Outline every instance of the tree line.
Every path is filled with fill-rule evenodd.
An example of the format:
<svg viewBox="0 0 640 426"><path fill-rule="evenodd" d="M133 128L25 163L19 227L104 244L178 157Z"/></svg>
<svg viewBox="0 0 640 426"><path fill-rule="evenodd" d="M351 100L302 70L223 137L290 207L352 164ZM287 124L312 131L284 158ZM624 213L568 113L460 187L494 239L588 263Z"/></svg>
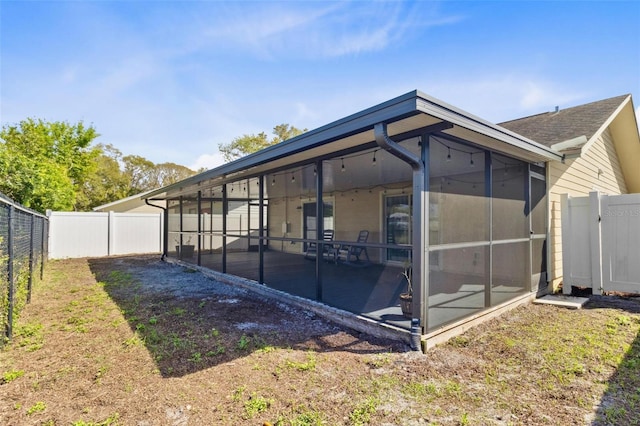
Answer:
<svg viewBox="0 0 640 426"><path fill-rule="evenodd" d="M111 145L94 142L99 135L93 126L86 126L81 122L73 124L66 122L49 122L39 119L26 119L15 125L4 126L0 132L0 192L29 208L42 212L48 209L59 211L89 211L94 207L149 190L168 185L193 175L196 171L171 162L156 164L139 155L126 155Z"/></svg>
<svg viewBox="0 0 640 426"><path fill-rule="evenodd" d="M99 136L94 126L86 126L82 123L52 122L29 118L15 125L4 126L0 132L0 192L29 208L42 212L48 209L59 211L88 211L95 207L137 194L175 183L203 170L194 171L184 166L169 162L157 164L139 155L125 155L110 144L94 143ZM226 161L231 161L304 133L306 129L302 130L288 124L280 124L273 127L273 138L264 133L245 134L227 143L219 143L219 149Z"/></svg>

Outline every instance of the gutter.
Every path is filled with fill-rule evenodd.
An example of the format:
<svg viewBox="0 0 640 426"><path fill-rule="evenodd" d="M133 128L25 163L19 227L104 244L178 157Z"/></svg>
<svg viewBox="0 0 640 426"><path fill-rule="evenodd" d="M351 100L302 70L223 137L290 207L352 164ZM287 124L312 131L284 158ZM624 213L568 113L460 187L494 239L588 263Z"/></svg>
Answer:
<svg viewBox="0 0 640 426"><path fill-rule="evenodd" d="M168 253L168 211L166 207L159 206L157 205L151 204L147 198L144 199L146 205L153 207L158 208L163 210L163 225L162 234L163 238L161 259L163 262L166 258Z"/></svg>
<svg viewBox="0 0 640 426"><path fill-rule="evenodd" d="M584 135L583 135L570 139L551 145L550 148L563 154L562 162L564 163L565 159L572 159L580 157L586 144L588 143L588 138Z"/></svg>
<svg viewBox="0 0 640 426"><path fill-rule="evenodd" d="M374 127L375 140L377 144L391 154L410 165L413 171L413 206L412 263L412 276L418 279L418 285L413 285L412 315L411 326L411 337L410 342L412 350L421 351L422 323L421 319L424 311L426 290L423 286L425 273L425 255L424 244L426 240L424 226L424 189L425 167L423 161L411 152L389 138L386 123L376 123Z"/></svg>

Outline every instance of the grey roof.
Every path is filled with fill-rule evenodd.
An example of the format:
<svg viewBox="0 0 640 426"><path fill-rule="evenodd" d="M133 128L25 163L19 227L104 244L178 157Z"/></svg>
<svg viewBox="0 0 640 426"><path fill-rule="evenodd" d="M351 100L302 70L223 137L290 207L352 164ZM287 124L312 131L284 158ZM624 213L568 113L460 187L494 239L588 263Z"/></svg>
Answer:
<svg viewBox="0 0 640 426"><path fill-rule="evenodd" d="M501 123L499 125L523 136L549 147L558 143L583 136L588 140L595 134L629 95L627 94L565 109L561 109L557 112L548 112Z"/></svg>
<svg viewBox="0 0 640 426"><path fill-rule="evenodd" d="M479 145L531 161L561 160L562 155L557 151L518 134L477 117L416 90L318 128L218 167L204 172L150 193L142 197L149 199L165 199L169 196L185 194L240 179L259 175L297 164L308 163L316 158L321 158L346 149L371 148L375 146L373 128L376 123L388 123L390 137L404 136L417 130L444 123L450 123L452 127L442 131L447 135L471 141Z"/></svg>
<svg viewBox="0 0 640 426"><path fill-rule="evenodd" d="M144 191L141 193L135 194L131 196L127 197L95 207L91 210L98 211L110 208L110 207L130 201L137 200L142 200L148 194L155 190L156 189L152 190Z"/></svg>

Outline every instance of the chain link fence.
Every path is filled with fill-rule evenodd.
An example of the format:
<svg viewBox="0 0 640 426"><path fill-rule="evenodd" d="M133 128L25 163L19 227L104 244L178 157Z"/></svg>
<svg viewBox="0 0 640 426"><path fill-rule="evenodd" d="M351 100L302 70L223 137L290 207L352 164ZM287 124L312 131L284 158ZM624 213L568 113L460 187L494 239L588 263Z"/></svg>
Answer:
<svg viewBox="0 0 640 426"><path fill-rule="evenodd" d="M42 279L48 250L48 221L47 217L20 205L0 193L0 325L3 333L0 337L0 347L10 340L13 334L13 324L23 308L30 301L32 288L35 279Z"/></svg>

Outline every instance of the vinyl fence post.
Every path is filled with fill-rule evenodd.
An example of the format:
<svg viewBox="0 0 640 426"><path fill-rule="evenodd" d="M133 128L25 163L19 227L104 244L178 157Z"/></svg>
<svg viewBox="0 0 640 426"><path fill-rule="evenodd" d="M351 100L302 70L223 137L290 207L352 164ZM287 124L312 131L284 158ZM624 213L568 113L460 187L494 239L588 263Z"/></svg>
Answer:
<svg viewBox="0 0 640 426"><path fill-rule="evenodd" d="M116 233L115 224L115 215L114 211L109 211L107 221L108 219L107 230L107 255L110 256L114 254L115 250L115 231Z"/></svg>
<svg viewBox="0 0 640 426"><path fill-rule="evenodd" d="M562 236L561 240L562 244L562 261L563 267L562 278L563 276L562 290L564 295L570 295L572 292L572 282L571 257L573 253L573 249L571 246L571 240L570 236L572 232L571 203L571 197L567 194L561 194L561 226Z"/></svg>
<svg viewBox="0 0 640 426"><path fill-rule="evenodd" d="M599 192L589 192L589 204L590 223L591 265L592 287L592 294L597 295L601 295L603 290L602 259L602 222L601 207L602 197Z"/></svg>
<svg viewBox="0 0 640 426"><path fill-rule="evenodd" d="M13 240L14 239L13 218L15 211L14 206L10 204L8 212L8 234L7 241L8 261L7 265L8 269L8 302L7 321L5 334L8 339L12 339L13 312L14 308L14 287L13 264L14 253Z"/></svg>

